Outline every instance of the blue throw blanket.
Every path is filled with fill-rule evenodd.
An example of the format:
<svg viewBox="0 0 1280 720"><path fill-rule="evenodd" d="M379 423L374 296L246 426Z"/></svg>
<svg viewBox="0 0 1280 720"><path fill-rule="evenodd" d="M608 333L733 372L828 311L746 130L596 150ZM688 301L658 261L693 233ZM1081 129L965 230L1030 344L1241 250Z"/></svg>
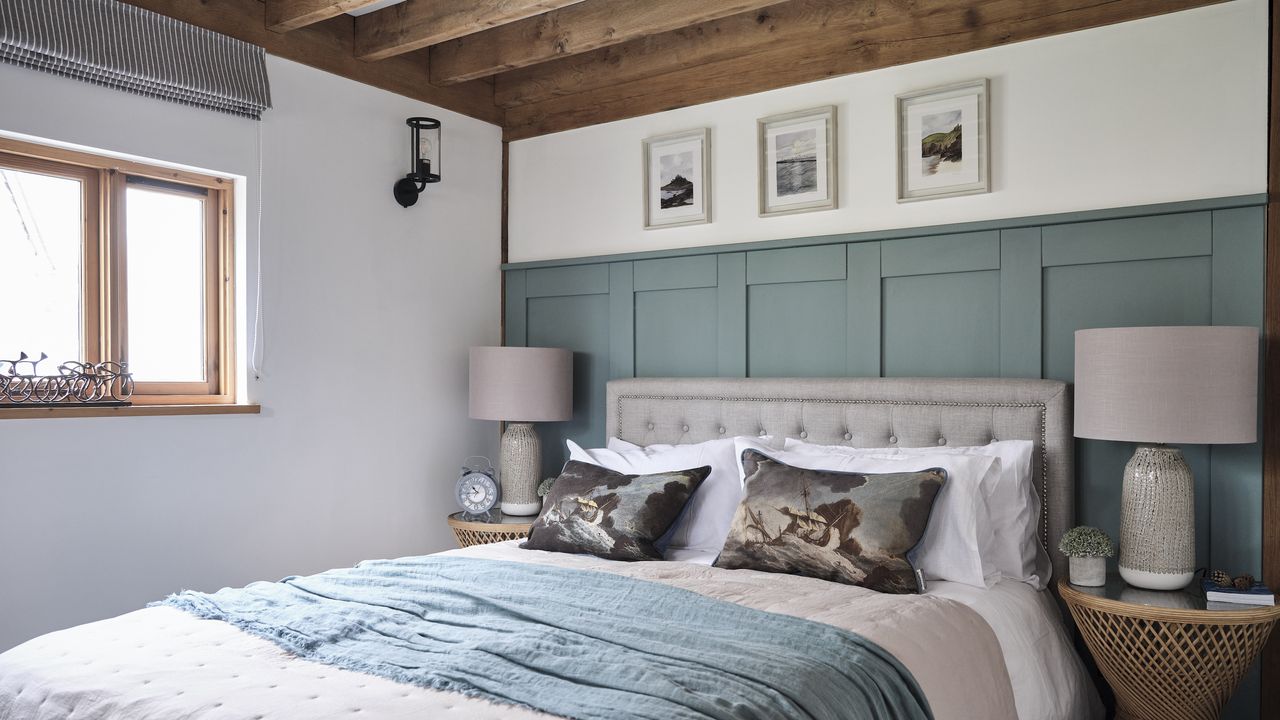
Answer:
<svg viewBox="0 0 1280 720"><path fill-rule="evenodd" d="M752 609L669 586L607 573L501 561L428 556L366 562L356 567L207 594L185 591L158 603L234 624L303 658L399 681L583 719L740 719L925 720L932 717L926 699L907 670L885 650L854 633L811 621Z"/></svg>

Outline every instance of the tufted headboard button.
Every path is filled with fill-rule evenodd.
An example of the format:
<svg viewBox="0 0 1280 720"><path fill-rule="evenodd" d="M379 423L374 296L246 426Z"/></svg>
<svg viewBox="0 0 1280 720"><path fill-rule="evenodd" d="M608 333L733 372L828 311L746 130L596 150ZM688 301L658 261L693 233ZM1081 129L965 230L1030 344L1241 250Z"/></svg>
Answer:
<svg viewBox="0 0 1280 720"><path fill-rule="evenodd" d="M689 432L689 426L687 425L682 425L682 432L686 432L685 433Z"/></svg>
<svg viewBox="0 0 1280 720"><path fill-rule="evenodd" d="M896 435L892 435L888 437L888 441L892 444L896 444L898 441L898 437L897 439Z"/></svg>
<svg viewBox="0 0 1280 720"><path fill-rule="evenodd" d="M943 446L947 444L946 438L940 437L937 442L938 446Z"/></svg>
<svg viewBox="0 0 1280 720"><path fill-rule="evenodd" d="M759 429L758 436L762 437L766 436L767 432L763 429Z"/></svg>
<svg viewBox="0 0 1280 720"><path fill-rule="evenodd" d="M807 439L808 435L806 431L801 431L799 434L799 438L803 439Z"/></svg>
<svg viewBox="0 0 1280 720"><path fill-rule="evenodd" d="M726 433L726 428L722 426L718 428L718 430L719 434L723 434L722 435Z"/></svg>
<svg viewBox="0 0 1280 720"><path fill-rule="evenodd" d="M845 432L843 437L846 441L851 440L852 440L853 435L849 432Z"/></svg>
<svg viewBox="0 0 1280 720"><path fill-rule="evenodd" d="M655 427L654 423L651 422L646 425L649 430L653 430Z"/></svg>

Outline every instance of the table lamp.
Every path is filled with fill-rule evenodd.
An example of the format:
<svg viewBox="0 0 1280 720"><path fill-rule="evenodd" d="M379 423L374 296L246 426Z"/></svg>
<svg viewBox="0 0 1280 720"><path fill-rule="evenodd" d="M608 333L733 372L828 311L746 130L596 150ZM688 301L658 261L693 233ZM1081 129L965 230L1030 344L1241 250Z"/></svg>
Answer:
<svg viewBox="0 0 1280 720"><path fill-rule="evenodd" d="M1132 586L1157 590L1179 589L1191 582L1195 569L1194 481L1180 450L1167 444L1222 444L1255 442L1257 433L1258 329L1251 327L1213 326L1174 326L1088 329L1075 332L1075 408L1074 431L1075 437L1141 443L1125 467L1122 491L1119 566L1121 577Z"/></svg>
<svg viewBox="0 0 1280 720"><path fill-rule="evenodd" d="M469 416L474 419L507 421L502 437L499 466L499 479L501 487L501 511L512 516L535 515L542 509L537 494L541 464L539 440L532 423L542 421L560 421L572 418L572 352L566 349L531 347L472 347L469 360Z"/></svg>

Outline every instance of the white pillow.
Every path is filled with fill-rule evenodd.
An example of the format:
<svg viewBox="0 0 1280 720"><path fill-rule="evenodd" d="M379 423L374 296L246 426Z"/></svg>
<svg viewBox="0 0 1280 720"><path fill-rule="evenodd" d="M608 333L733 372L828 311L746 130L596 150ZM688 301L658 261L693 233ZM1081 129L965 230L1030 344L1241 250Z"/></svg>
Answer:
<svg viewBox="0 0 1280 720"><path fill-rule="evenodd" d="M912 564L929 580L947 580L987 589L999 578L995 568L984 560L984 550L990 542L990 521L982 492L984 484L995 483L1000 472L1000 459L994 456L953 454L910 455L825 452L815 452L811 448L771 450L749 438L738 438L734 445L739 458L745 449L754 449L780 462L805 469L869 473L899 473L939 467L947 472L948 479L936 498L924 536L911 554Z"/></svg>
<svg viewBox="0 0 1280 720"><path fill-rule="evenodd" d="M1038 589L1046 588L1051 572L1051 562L1037 535L1041 504L1035 489L1031 467L1035 444L1025 440L997 441L984 446L893 448L858 448L818 445L787 438L785 445L786 450L823 454L834 453L857 456L888 454L906 456L948 454L981 455L1001 458L1001 470L995 481L984 485L983 492L991 524L989 549L984 558L1002 577L1028 583Z"/></svg>
<svg viewBox="0 0 1280 720"><path fill-rule="evenodd" d="M653 445L642 447L611 437L606 449L583 449L571 440L567 441L570 459L595 464L625 474L646 474L686 469L710 465L713 471L695 492L671 528L657 544L667 560L686 561L711 564L722 548L741 497L741 474L732 437L685 445Z"/></svg>

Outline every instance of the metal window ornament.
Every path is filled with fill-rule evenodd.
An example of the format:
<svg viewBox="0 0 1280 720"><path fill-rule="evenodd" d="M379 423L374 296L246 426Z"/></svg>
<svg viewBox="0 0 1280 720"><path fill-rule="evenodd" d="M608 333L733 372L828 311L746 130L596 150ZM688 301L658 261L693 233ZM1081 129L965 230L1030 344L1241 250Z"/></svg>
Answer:
<svg viewBox="0 0 1280 720"><path fill-rule="evenodd" d="M428 184L441 182L441 121L426 117L410 117L405 121L411 130L411 155L410 172L396 182L393 189L394 197L399 204L406 208L414 205Z"/></svg>

